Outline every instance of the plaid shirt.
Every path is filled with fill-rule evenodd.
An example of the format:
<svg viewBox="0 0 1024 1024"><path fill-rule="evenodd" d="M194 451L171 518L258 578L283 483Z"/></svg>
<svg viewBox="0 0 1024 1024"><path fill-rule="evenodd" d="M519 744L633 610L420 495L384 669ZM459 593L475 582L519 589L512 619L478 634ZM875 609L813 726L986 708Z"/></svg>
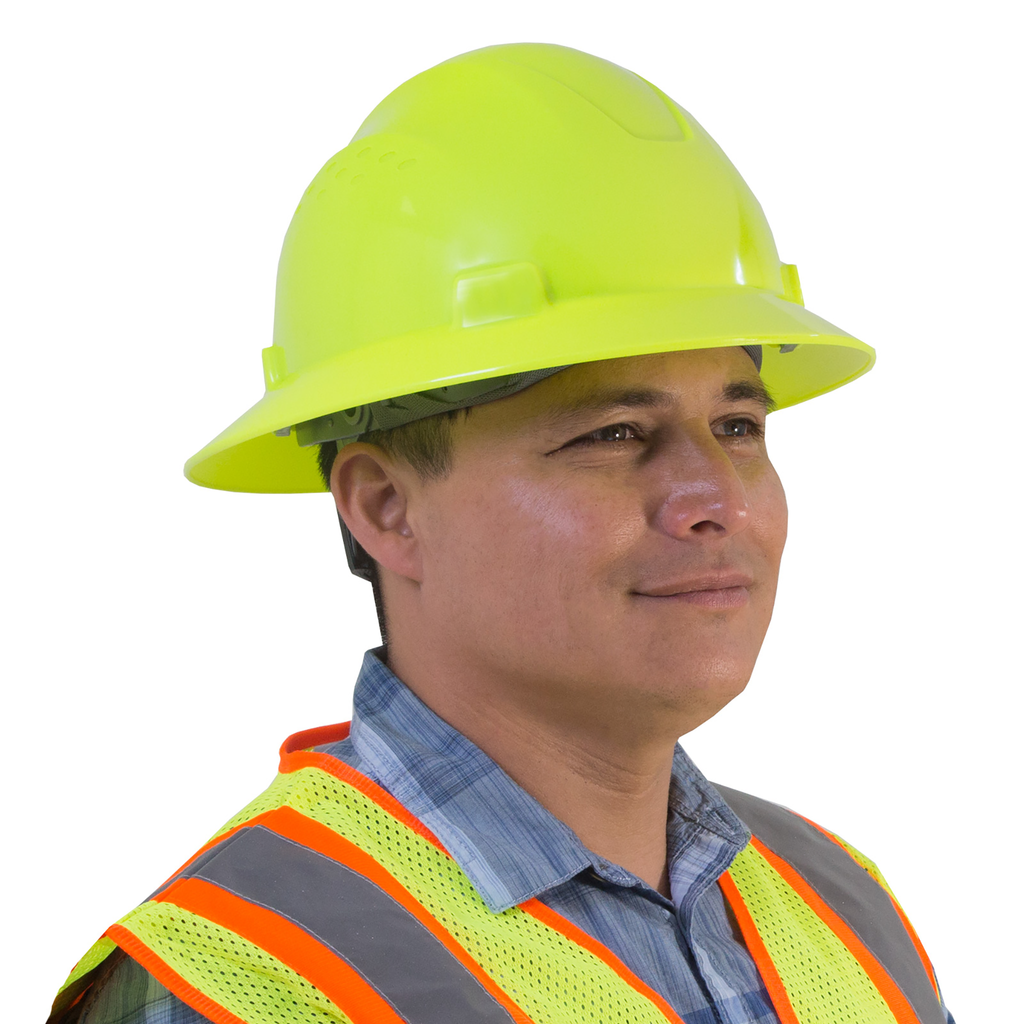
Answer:
<svg viewBox="0 0 1024 1024"><path fill-rule="evenodd" d="M667 836L672 898L667 899L636 876L588 851L572 831L518 786L489 757L420 702L372 651L366 654L355 691L352 730L347 740L320 748L367 775L395 797L435 833L495 914L534 896L607 946L641 979L665 998L687 1024L779 1024L757 968L743 943L734 936L717 880L748 841L748 831L678 745L674 754ZM207 1019L182 1003L133 960L121 963L82 1018L81 1024L207 1024Z"/></svg>

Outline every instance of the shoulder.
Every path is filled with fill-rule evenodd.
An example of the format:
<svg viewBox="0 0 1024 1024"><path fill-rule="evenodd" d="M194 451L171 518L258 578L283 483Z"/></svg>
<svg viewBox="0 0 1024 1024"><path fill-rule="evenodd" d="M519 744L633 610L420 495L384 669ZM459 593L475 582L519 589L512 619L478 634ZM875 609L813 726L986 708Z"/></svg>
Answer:
<svg viewBox="0 0 1024 1024"><path fill-rule="evenodd" d="M852 860L871 875L875 880L884 885L881 875L873 861L836 834L806 817L780 804L746 793L716 784L716 788L728 805L747 827L757 841L766 846L777 855L789 860L791 856L798 862L819 855L829 859Z"/></svg>
<svg viewBox="0 0 1024 1024"><path fill-rule="evenodd" d="M883 891L901 917L902 912L882 874L874 861L837 834L796 812L777 803L723 786L715 786L725 801L752 833L752 844L775 866L783 865L797 872L822 894L830 892L838 896L837 889L863 891L868 880Z"/></svg>
<svg viewBox="0 0 1024 1024"><path fill-rule="evenodd" d="M917 934L875 863L838 835L786 807L727 787L715 786L725 801L751 832L751 841L728 872L734 884L745 876L751 892L792 899L814 912L843 942L861 963L867 965L877 959L918 1007L928 1008L937 997L947 1022L952 1020L943 1006L932 966Z"/></svg>

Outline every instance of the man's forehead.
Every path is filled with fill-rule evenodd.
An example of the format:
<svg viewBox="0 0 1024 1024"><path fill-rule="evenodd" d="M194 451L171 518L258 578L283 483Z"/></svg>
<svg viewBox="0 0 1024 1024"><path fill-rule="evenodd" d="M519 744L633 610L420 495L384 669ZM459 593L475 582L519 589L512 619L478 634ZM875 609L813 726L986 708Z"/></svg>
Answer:
<svg viewBox="0 0 1024 1024"><path fill-rule="evenodd" d="M725 403L752 401L770 411L776 406L773 398L754 367L740 348L727 348L695 352L668 353L576 364L533 387L539 413L546 419L559 419L577 414L615 408L667 408L686 402L686 398L700 390Z"/></svg>

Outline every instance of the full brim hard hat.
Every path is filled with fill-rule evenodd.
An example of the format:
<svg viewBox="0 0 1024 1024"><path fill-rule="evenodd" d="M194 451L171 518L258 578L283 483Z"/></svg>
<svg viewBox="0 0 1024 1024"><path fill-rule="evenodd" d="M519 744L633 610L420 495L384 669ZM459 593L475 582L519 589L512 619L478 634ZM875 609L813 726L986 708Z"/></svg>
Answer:
<svg viewBox="0 0 1024 1024"><path fill-rule="evenodd" d="M473 50L405 83L375 109L349 145L324 166L303 197L287 234L279 266L274 345L264 351L265 396L186 463L186 477L204 486L237 491L294 492L323 490L314 447L300 447L295 425L369 403L453 384L584 362L687 349L760 345L763 351L762 378L780 408L820 395L868 371L874 359L873 349L802 307L795 267L781 263L761 208L731 163L689 115L648 83L622 68L574 50L539 43Z"/></svg>
<svg viewBox="0 0 1024 1024"><path fill-rule="evenodd" d="M369 351L345 352L313 371L284 380L186 463L185 472L190 481L217 489L264 492L323 491L314 448L300 448L294 433L281 437L274 432L306 420L398 394L408 394L444 385L553 366L676 350L757 344L764 346L761 377L780 408L803 401L840 386L867 371L875 360L872 349L809 311L767 292L710 290L681 293L598 297L551 305L544 313L468 328L443 327L380 341ZM444 377L431 372L439 363L451 368ZM481 368L481 352L487 352L486 366ZM781 347L799 346L785 353Z"/></svg>

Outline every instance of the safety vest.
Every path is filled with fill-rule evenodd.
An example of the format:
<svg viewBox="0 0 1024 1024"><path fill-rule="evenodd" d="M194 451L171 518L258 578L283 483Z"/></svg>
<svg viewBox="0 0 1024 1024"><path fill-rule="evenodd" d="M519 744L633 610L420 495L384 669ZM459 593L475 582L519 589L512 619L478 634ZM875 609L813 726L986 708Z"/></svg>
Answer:
<svg viewBox="0 0 1024 1024"><path fill-rule="evenodd" d="M346 737L347 725L296 733L282 747L280 773L268 789L233 819L149 899L112 926L78 964L55 1001L51 1022L75 1021L86 992L108 972L118 948L135 959L180 999L218 1024L582 1024L683 1024L671 1007L607 948L535 898L495 915L433 834L389 794L338 759L308 748ZM788 810L719 786L720 793L755 835L719 881L783 1024L945 1024L930 964L912 928L871 863L826 831Z"/></svg>

